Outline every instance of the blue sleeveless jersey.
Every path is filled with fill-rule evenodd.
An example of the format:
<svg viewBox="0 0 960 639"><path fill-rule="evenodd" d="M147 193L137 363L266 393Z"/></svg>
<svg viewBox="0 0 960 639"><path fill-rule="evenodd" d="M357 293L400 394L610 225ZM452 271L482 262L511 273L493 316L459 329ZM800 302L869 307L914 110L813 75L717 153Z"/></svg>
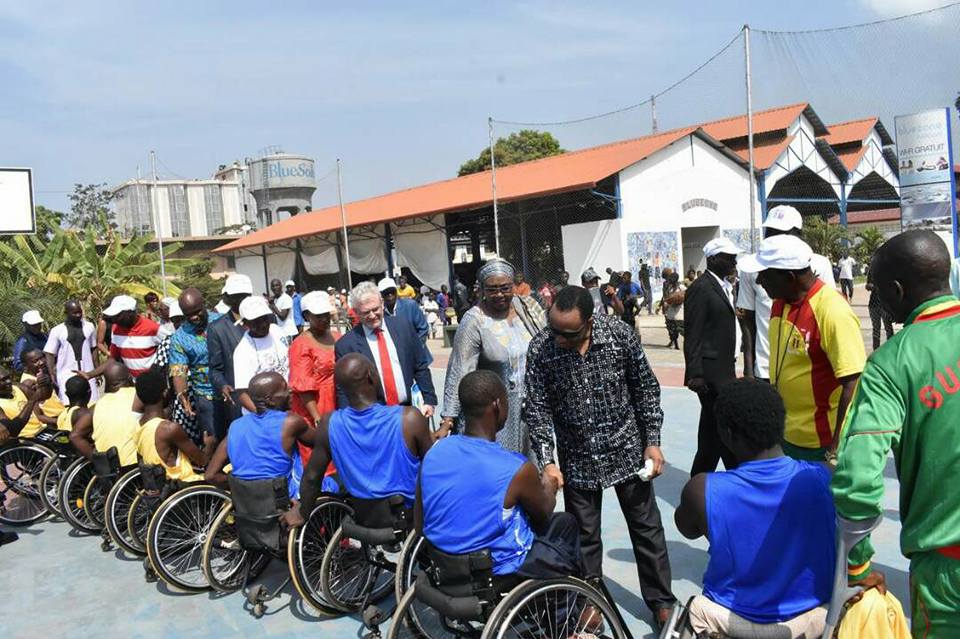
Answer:
<svg viewBox="0 0 960 639"><path fill-rule="evenodd" d="M302 477L302 462L295 448L291 454L284 451L282 444L282 427L287 415L285 411L269 410L261 414L246 414L232 422L227 437L227 452L232 469L231 474L237 478L246 480L269 479L288 476L289 490L291 498L298 498L300 481Z"/></svg>
<svg viewBox="0 0 960 639"><path fill-rule="evenodd" d="M756 623L766 624L785 621L829 601L831 594L835 554L835 512L829 488L830 474L824 467L783 457L743 463L734 470L707 474L706 483L706 505L710 558L703 580L703 593L711 600Z"/></svg>
<svg viewBox="0 0 960 639"><path fill-rule="evenodd" d="M518 571L535 539L525 514L519 504L509 511L504 510L504 501L509 485L526 460L523 455L506 450L496 443L465 435L451 435L437 442L424 458L421 481L421 494L423 502L423 533L441 551L453 554L463 554L490 548L493 561L493 573L497 575L511 574Z"/></svg>
<svg viewBox="0 0 960 639"><path fill-rule="evenodd" d="M339 477L350 495L363 499L378 499L400 494L404 496L408 506L412 507L415 495L416 483L421 461L409 450L403 437L402 418L404 407L376 404L363 410L357 410L349 407L332 412L329 422L328 431L330 448Z"/></svg>

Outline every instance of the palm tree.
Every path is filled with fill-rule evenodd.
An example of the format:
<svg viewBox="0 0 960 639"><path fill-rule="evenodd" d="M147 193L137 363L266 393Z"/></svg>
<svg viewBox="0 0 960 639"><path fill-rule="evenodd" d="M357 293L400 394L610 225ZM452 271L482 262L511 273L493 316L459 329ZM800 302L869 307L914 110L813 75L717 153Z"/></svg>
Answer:
<svg viewBox="0 0 960 639"><path fill-rule="evenodd" d="M876 227L872 226L864 229L857 234L856 239L856 258L861 265L869 266L873 256L882 244L887 240L883 233Z"/></svg>
<svg viewBox="0 0 960 639"><path fill-rule="evenodd" d="M846 228L838 224L830 224L821 218L817 217L804 219L804 227L802 233L804 239L816 253L827 256L833 262L839 261L843 250L849 243L849 235Z"/></svg>

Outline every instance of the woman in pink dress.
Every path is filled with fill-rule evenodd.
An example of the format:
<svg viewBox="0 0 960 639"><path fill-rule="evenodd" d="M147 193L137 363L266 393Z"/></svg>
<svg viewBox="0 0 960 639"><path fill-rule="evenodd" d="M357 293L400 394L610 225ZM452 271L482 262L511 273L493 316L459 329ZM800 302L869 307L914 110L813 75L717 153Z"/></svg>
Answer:
<svg viewBox="0 0 960 639"><path fill-rule="evenodd" d="M327 293L315 291L302 296L301 306L308 328L293 341L289 351L289 384L292 392L291 409L306 420L311 427L325 414L333 411L336 407L334 375L335 360L334 345L340 334L330 329L332 305ZM300 445L300 452L304 465L309 459L311 449Z"/></svg>

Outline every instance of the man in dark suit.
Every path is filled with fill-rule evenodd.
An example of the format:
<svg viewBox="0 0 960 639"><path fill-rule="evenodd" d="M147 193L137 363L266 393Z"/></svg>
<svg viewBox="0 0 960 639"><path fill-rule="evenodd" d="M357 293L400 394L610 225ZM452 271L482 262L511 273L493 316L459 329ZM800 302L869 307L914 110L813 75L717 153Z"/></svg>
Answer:
<svg viewBox="0 0 960 639"><path fill-rule="evenodd" d="M415 381L424 397L423 413L428 418L433 414L437 401L429 367L432 357L411 324L402 317L384 316L384 304L381 294L376 285L371 282L361 282L351 291L351 304L360 321L356 327L338 340L335 347L335 355L338 360L348 353L358 353L375 362L381 383L378 393L379 400L388 405L409 405L412 399L410 389ZM338 388L338 406L345 407L349 405L345 394Z"/></svg>
<svg viewBox="0 0 960 639"><path fill-rule="evenodd" d="M253 293L252 283L248 275L234 274L227 278L223 291L223 301L230 307L225 315L211 323L207 328L207 339L210 379L215 391L214 413L216 434L219 440L225 436L229 424L241 414L239 401L234 386L234 372L233 353L246 331L240 323L239 304Z"/></svg>
<svg viewBox="0 0 960 639"><path fill-rule="evenodd" d="M698 448L690 475L715 471L721 458L727 470L736 466L735 458L718 436L714 405L719 387L736 379L735 363L738 344L737 333L737 319L734 307L733 286L729 279L736 274L737 256L741 251L727 238L717 238L707 243L704 248L707 270L687 288L684 304L685 334L684 347L686 386L698 395L701 405L698 433Z"/></svg>

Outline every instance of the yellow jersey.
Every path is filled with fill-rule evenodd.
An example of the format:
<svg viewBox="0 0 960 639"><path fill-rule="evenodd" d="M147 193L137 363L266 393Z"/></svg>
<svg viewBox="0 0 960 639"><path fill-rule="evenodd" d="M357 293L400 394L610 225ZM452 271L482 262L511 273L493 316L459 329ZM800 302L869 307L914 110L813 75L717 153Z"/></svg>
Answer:
<svg viewBox="0 0 960 639"><path fill-rule="evenodd" d="M28 401L25 394L16 384L12 386L13 397L0 399L0 408L8 419L12 419L18 416ZM18 436L25 438L31 438L44 429L45 425L39 420L34 411L31 414L27 423L21 430Z"/></svg>
<svg viewBox="0 0 960 639"><path fill-rule="evenodd" d="M770 361L770 381L780 393L786 409L785 440L794 446L813 449L829 447L837 427L836 421L841 390L839 379L862 372L866 361L865 349L858 318L851 307L836 290L817 280L804 299L794 306L778 299L773 302L769 327Z"/></svg>
<svg viewBox="0 0 960 639"><path fill-rule="evenodd" d="M57 430L71 432L73 427L72 420L75 413L79 406L70 406L63 411L57 418Z"/></svg>
<svg viewBox="0 0 960 639"><path fill-rule="evenodd" d="M124 387L115 392L104 394L98 401L93 414L93 440L97 452L105 452L112 447L117 448L120 463L122 467L132 466L137 463L137 433L140 428L138 417L132 410L135 393L134 387Z"/></svg>
<svg viewBox="0 0 960 639"><path fill-rule="evenodd" d="M53 392L49 398L39 405L44 415L51 417L58 417L65 409L57 393ZM28 373L23 373L21 377L21 381L36 381L36 377Z"/></svg>
<svg viewBox="0 0 960 639"><path fill-rule="evenodd" d="M137 448L143 463L149 465L159 465L164 468L168 479L186 482L193 482L202 480L203 476L195 471L190 461L181 451L177 450L177 459L174 466L168 466L160 456L156 446L156 430L164 418L157 417L149 420L140 427L137 438Z"/></svg>

